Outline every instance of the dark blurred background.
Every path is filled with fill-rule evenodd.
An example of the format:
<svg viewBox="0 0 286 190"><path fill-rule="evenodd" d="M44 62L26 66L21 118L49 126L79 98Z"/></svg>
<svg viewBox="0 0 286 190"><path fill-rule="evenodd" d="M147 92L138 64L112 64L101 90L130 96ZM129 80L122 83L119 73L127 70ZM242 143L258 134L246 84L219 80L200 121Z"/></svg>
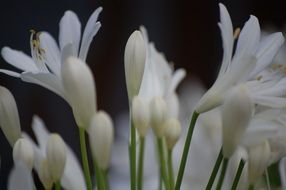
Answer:
<svg viewBox="0 0 286 190"><path fill-rule="evenodd" d="M217 25L219 17L218 6L218 1L210 0L204 1L144 0L12 0L1 2L0 11L0 21L1 25L0 38L0 48L7 46L23 51L30 55L29 38L31 29L49 31L57 40L58 34L58 24L65 11L69 9L77 13L83 28L90 15L97 7L102 6L103 11L98 19L102 22L102 27L92 43L88 56L87 61L93 72L96 82L98 105L99 109L106 110L114 118L121 112L128 109L128 105L125 82L123 57L125 44L130 34L142 24L147 28L150 40L155 42L157 49L165 53L168 60L174 62L176 68L182 67L186 69L188 74L187 78L199 78L206 87L210 86L215 79L221 58L222 51L220 34ZM68 144L79 154L78 132L69 106L65 101L53 93L39 86L23 82L0 73L0 85L7 87L14 94L18 107L22 129L32 135L30 127L33 115L37 114L44 120L50 131L60 133ZM262 27L274 26L278 30L282 30L286 21L286 7L282 1L240 0L219 1L224 3L228 9L232 18L234 27L241 27L252 13L259 18ZM12 150L2 132L0 130L0 152L1 158L0 181L0 189L6 189L7 178L12 166ZM16 70L11 67L0 58L0 68Z"/></svg>

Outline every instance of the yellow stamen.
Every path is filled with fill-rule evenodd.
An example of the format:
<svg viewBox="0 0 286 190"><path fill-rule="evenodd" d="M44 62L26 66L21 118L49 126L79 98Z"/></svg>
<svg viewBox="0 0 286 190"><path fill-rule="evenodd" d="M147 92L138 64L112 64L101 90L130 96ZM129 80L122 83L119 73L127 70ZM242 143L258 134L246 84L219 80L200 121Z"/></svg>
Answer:
<svg viewBox="0 0 286 190"><path fill-rule="evenodd" d="M240 33L241 29L239 27L237 28L236 28L233 35L234 39L237 39Z"/></svg>

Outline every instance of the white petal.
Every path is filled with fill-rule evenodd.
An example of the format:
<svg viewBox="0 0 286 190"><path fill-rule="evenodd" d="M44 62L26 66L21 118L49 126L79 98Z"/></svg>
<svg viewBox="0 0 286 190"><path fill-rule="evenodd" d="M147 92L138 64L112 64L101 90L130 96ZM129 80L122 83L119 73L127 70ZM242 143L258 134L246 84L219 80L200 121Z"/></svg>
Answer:
<svg viewBox="0 0 286 190"><path fill-rule="evenodd" d="M63 47L61 54L61 63L64 63L68 57L74 56L76 54L75 51L74 46L70 43L69 43L64 46L66 47Z"/></svg>
<svg viewBox="0 0 286 190"><path fill-rule="evenodd" d="M183 69L179 69L175 71L170 82L169 90L168 90L167 94L175 92L176 89L179 84L183 79L186 75L186 71Z"/></svg>
<svg viewBox="0 0 286 190"><path fill-rule="evenodd" d="M5 61L6 61L13 66L23 71L38 71L38 69L32 58L20 51L11 49L12 48L7 47L3 47L1 51L1 54Z"/></svg>
<svg viewBox="0 0 286 190"><path fill-rule="evenodd" d="M100 7L96 9L90 17L84 30L82 40L79 54L79 58L85 61L87 56L88 50L93 38L96 34L100 28L101 26L100 22L97 22L98 17L101 11L102 11L102 7Z"/></svg>
<svg viewBox="0 0 286 190"><path fill-rule="evenodd" d="M260 28L258 20L256 17L251 15L250 18L245 24L239 36L238 43L237 41L237 46L235 56L243 56L245 53L254 55L259 43L260 37Z"/></svg>
<svg viewBox="0 0 286 190"><path fill-rule="evenodd" d="M25 190L33 190L34 184L33 185L33 180L31 172L24 164L20 162L21 163L15 163L15 165L10 174L8 180L8 190L20 190L18 189Z"/></svg>
<svg viewBox="0 0 286 190"><path fill-rule="evenodd" d="M20 78L20 73L18 73L16 72L3 69L0 69L0 73L3 73L8 75L14 77Z"/></svg>
<svg viewBox="0 0 286 190"><path fill-rule="evenodd" d="M79 49L79 46L81 34L81 25L77 16L74 12L70 11L66 11L60 22L59 40L60 46L61 51L66 45L70 43L74 46L76 54L73 56L76 56L77 57Z"/></svg>
<svg viewBox="0 0 286 190"><path fill-rule="evenodd" d="M32 128L36 138L38 144L41 150L45 151L47 142L49 137L49 133L45 126L45 125L42 119L39 117L35 115L36 116L33 116L32 124Z"/></svg>
<svg viewBox="0 0 286 190"><path fill-rule="evenodd" d="M286 106L286 98L276 97L260 96L254 96L256 97L252 97L254 102L257 104L258 104L269 107L274 108L285 108Z"/></svg>
<svg viewBox="0 0 286 190"><path fill-rule="evenodd" d="M278 33L274 33L268 36L260 42L259 48L256 54L257 60L258 58L257 64L255 68L250 75L250 78L253 78L266 67L270 64L273 59L274 55L275 56L282 45L284 41L284 38L281 32L276 32Z"/></svg>
<svg viewBox="0 0 286 190"><path fill-rule="evenodd" d="M60 60L61 62L60 55L60 51L58 46L56 42L52 36L48 33L47 32L43 32L39 34L40 43L40 47L44 50L44 54L46 59L46 63L53 73L59 76L60 74L60 67L61 69Z"/></svg>
<svg viewBox="0 0 286 190"><path fill-rule="evenodd" d="M223 44L223 58L221 67L219 73L218 77L220 77L227 69L230 63L232 55L233 47L233 40L234 42L233 35L233 28L230 16L225 6L221 3L219 4L220 10L220 21L219 25L221 32Z"/></svg>
<svg viewBox="0 0 286 190"><path fill-rule="evenodd" d="M21 75L21 79L26 82L37 84L45 88L50 90L60 96L65 99L64 92L61 82L61 81L57 76L50 73L35 73L27 72L22 74Z"/></svg>

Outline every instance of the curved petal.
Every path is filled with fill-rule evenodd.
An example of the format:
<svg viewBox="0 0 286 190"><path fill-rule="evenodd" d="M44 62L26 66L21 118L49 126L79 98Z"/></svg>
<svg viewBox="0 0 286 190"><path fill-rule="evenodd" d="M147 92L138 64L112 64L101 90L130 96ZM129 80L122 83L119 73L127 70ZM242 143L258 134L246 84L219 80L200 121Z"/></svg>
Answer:
<svg viewBox="0 0 286 190"><path fill-rule="evenodd" d="M1 54L5 61L6 61L13 66L23 71L37 72L38 70L38 69L35 63L32 58L20 51L11 49L10 47L3 47L1 51Z"/></svg>
<svg viewBox="0 0 286 190"><path fill-rule="evenodd" d="M233 45L234 41L233 34L233 28L230 16L225 6L221 3L219 4L220 10L220 23L218 24L220 28L222 37L223 45L223 58L221 67L219 72L218 79L226 71L230 63L232 57Z"/></svg>
<svg viewBox="0 0 286 190"><path fill-rule="evenodd" d="M253 97L253 99L254 103L268 107L275 108L285 108L286 106L286 98L277 97L261 96L258 95L258 96Z"/></svg>
<svg viewBox="0 0 286 190"><path fill-rule="evenodd" d="M0 69L0 73L3 73L10 76L20 78L20 73L15 72L13 71L2 69Z"/></svg>
<svg viewBox="0 0 286 190"><path fill-rule="evenodd" d="M65 99L64 91L62 85L61 80L56 76L50 73L35 73L27 72L21 74L21 79L26 82L37 84L45 88L50 90L60 96Z"/></svg>
<svg viewBox="0 0 286 190"><path fill-rule="evenodd" d="M101 23L97 21L99 15L102 10L102 7L100 7L96 9L90 17L84 30L82 40L79 54L79 58L83 60L84 62L86 59L89 47L93 39L93 38L97 33L101 26Z"/></svg>
<svg viewBox="0 0 286 190"><path fill-rule="evenodd" d="M73 56L78 56L79 47L81 35L81 25L77 16L74 12L70 11L66 11L60 22L59 41L61 51L66 45L70 43L74 46L76 54Z"/></svg>
<svg viewBox="0 0 286 190"><path fill-rule="evenodd" d="M8 179L8 190L20 190L18 189L25 190L33 190L34 185L31 171L21 162L20 163L16 162L14 167L11 172Z"/></svg>
<svg viewBox="0 0 286 190"><path fill-rule="evenodd" d="M52 36L49 33L45 32L41 32L39 36L40 42L40 48L44 50L44 54L46 59L46 63L52 72L58 76L60 76L60 71L61 67L60 60L61 62L60 55L60 51L58 46L56 42Z"/></svg>
<svg viewBox="0 0 286 190"><path fill-rule="evenodd" d="M179 84L184 78L186 75L186 71L183 69L179 69L177 70L176 70L172 76L167 94L172 93L174 92Z"/></svg>

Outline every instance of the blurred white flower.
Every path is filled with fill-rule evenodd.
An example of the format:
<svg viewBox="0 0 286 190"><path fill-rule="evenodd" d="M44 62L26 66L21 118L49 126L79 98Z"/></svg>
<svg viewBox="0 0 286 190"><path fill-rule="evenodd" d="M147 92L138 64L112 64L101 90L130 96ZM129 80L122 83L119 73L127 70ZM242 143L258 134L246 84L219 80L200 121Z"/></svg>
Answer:
<svg viewBox="0 0 286 190"><path fill-rule="evenodd" d="M34 151L32 145L27 139L21 138L17 140L13 148L13 157L14 163L21 161L22 162L28 167L28 169L32 170L34 163Z"/></svg>
<svg viewBox="0 0 286 190"><path fill-rule="evenodd" d="M85 27L83 34L81 39L81 25L77 16L73 11L66 11L60 22L59 39L59 46L51 35L46 32L38 32L32 31L30 42L31 46L31 57L18 50L14 50L8 47L3 47L1 53L3 58L11 65L20 70L20 72L16 72L8 70L0 69L1 72L11 76L20 78L26 82L37 84L52 91L68 101L66 98L66 93L63 88L62 84L61 69L62 64L69 56L77 57L85 62L88 50L93 38L96 34L101 26L97 19L103 8L99 7L93 13L90 17Z"/></svg>
<svg viewBox="0 0 286 190"><path fill-rule="evenodd" d="M20 190L18 189L25 190L34 190L34 183L31 170L22 162L20 161L21 162L16 162L15 161L14 166L9 175L8 180L8 185L7 189L10 190Z"/></svg>

